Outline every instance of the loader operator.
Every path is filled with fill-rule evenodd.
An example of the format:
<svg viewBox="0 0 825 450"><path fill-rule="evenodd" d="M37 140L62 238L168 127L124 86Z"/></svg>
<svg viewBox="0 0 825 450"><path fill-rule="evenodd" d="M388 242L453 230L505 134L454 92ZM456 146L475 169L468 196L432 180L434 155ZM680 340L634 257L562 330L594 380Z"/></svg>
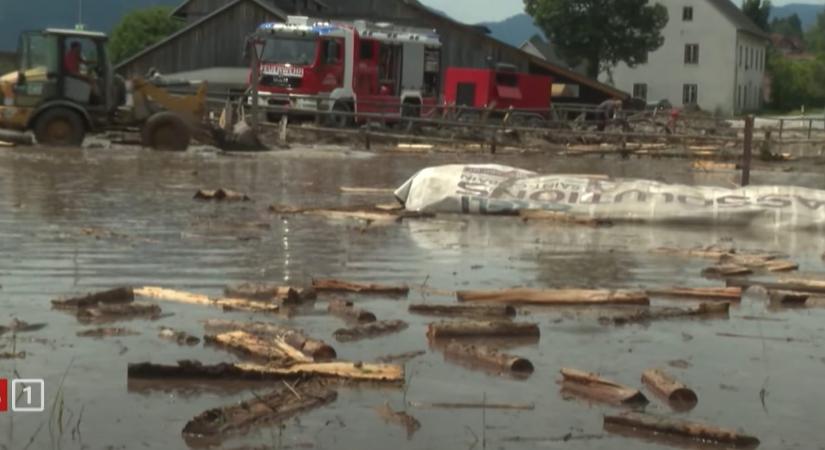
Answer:
<svg viewBox="0 0 825 450"><path fill-rule="evenodd" d="M88 61L83 58L82 53L82 46L80 42L71 42L69 50L65 53L63 64L65 72L70 76L83 81L89 84L91 88L91 95L92 99L96 98L99 94L96 80L92 77L84 74L81 71L81 64L88 64Z"/></svg>
<svg viewBox="0 0 825 450"><path fill-rule="evenodd" d="M597 117L599 121L598 126L598 131L604 131L609 121L615 118L616 113L622 111L622 101L617 99L608 99L601 103L597 108Z"/></svg>

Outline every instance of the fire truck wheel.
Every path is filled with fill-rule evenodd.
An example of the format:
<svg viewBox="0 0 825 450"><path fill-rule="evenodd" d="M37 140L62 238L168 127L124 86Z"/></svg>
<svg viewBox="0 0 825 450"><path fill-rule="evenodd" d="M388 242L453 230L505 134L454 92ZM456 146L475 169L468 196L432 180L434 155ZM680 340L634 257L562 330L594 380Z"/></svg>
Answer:
<svg viewBox="0 0 825 450"><path fill-rule="evenodd" d="M350 115L352 112L352 107L347 103L338 101L334 104L332 110L333 114L329 118L329 125L336 128L345 128L350 127L353 123L353 119ZM334 114L337 112L342 114Z"/></svg>
<svg viewBox="0 0 825 450"><path fill-rule="evenodd" d="M172 151L185 151L189 146L191 139L191 130L184 120L176 114L169 112L160 112L150 117L144 125L141 135L143 146L157 150Z"/></svg>
<svg viewBox="0 0 825 450"><path fill-rule="evenodd" d="M56 107L47 110L40 115L36 120L33 129L37 142L42 145L61 147L80 146L84 139L86 130L82 118L78 113L67 108L60 107Z"/></svg>

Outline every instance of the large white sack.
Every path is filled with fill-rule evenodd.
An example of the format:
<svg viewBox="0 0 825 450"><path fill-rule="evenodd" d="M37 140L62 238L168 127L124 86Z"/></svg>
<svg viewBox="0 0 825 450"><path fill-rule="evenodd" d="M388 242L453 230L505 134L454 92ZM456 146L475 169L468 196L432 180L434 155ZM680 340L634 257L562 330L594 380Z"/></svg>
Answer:
<svg viewBox="0 0 825 450"><path fill-rule="evenodd" d="M550 210L610 220L686 224L707 224L821 229L825 224L825 191L789 186L753 186L739 189L678 185L638 179L610 179L593 176L569 175L545 175L501 165L449 165L424 169L405 182L394 194L411 211L476 214L513 214L526 209Z"/></svg>

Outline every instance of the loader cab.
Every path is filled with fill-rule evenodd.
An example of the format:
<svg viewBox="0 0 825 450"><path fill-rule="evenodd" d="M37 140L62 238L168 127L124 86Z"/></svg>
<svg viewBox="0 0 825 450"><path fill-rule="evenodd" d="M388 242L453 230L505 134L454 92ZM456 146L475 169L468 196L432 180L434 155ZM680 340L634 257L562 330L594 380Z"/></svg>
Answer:
<svg viewBox="0 0 825 450"><path fill-rule="evenodd" d="M22 106L35 106L44 102L61 100L72 102L85 109L99 110L108 110L113 106L108 94L111 86L111 67L107 55L105 46L107 39L104 33L70 30L48 29L43 31L26 32L21 35L18 53L20 59L17 91L18 101L31 104Z"/></svg>

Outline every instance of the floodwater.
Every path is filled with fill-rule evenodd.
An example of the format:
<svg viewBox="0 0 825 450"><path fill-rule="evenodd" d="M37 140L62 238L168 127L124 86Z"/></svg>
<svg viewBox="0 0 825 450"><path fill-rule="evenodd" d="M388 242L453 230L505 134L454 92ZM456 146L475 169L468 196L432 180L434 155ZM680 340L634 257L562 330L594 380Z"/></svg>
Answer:
<svg viewBox="0 0 825 450"><path fill-rule="evenodd" d="M597 323L599 312L577 309L528 309L517 319L540 323L541 340L509 351L531 359L537 371L527 380L505 378L446 362L439 352L428 347L424 329L431 318L407 314L408 302L454 302L451 298L424 293L440 290L534 287L626 288L714 284L698 276L706 261L651 254L659 246L691 247L724 241L740 248L788 252L808 272L823 272L824 241L820 235L735 229L621 227L598 229L525 224L516 219L451 216L372 227L309 216L283 217L268 214L268 205L331 206L385 202L383 197L339 195L339 186L396 187L421 167L452 162L496 162L545 172L596 173L728 186L737 180L731 172L693 172L687 162L666 160L555 159L541 156L417 155L375 155L332 148L250 156L225 156L207 152L168 154L133 149L59 150L21 148L0 150L0 326L15 318L49 324L40 331L0 337L0 352L26 351L26 359L0 360L0 378L45 378L45 412L0 414L0 449L188 448L180 432L188 420L204 411L267 392L267 384L127 382L128 362L172 363L183 358L212 363L237 360L237 356L212 347L181 347L156 337L161 325L202 336L202 318L273 320L334 344L342 360L369 361L388 354L429 350L406 365L406 388L339 388L338 401L277 426L265 426L224 441L218 448L298 448L383 449L480 448L639 449L668 448L666 443L640 440L604 432L602 415L620 410L561 397L556 380L562 366L592 371L637 387L643 370L683 359L686 369L667 368L699 393L698 408L678 415L650 395L648 411L676 415L743 430L760 438L764 449L825 449L823 381L825 309L767 310L765 295L752 289L727 321L660 321L646 326L606 327ZM97 340L78 338L76 332L87 327L68 314L50 309L50 299L125 285L154 285L218 296L227 284L249 281L303 283L314 277L427 286L404 299L353 297L358 304L384 319L407 319L411 327L400 334L354 343L335 343L331 333L345 323L326 314L323 296L311 313L288 318L229 313L203 307L161 303L167 316L157 321L134 321L116 324L143 333L139 336ZM398 411L407 402L535 403L533 411L407 409L423 426L409 440L403 427L384 423L373 408L387 402ZM792 183L825 189L822 173L757 172L756 183ZM248 193L254 202L223 204L193 201L195 190L221 186ZM720 337L720 332L766 337L762 339Z"/></svg>

